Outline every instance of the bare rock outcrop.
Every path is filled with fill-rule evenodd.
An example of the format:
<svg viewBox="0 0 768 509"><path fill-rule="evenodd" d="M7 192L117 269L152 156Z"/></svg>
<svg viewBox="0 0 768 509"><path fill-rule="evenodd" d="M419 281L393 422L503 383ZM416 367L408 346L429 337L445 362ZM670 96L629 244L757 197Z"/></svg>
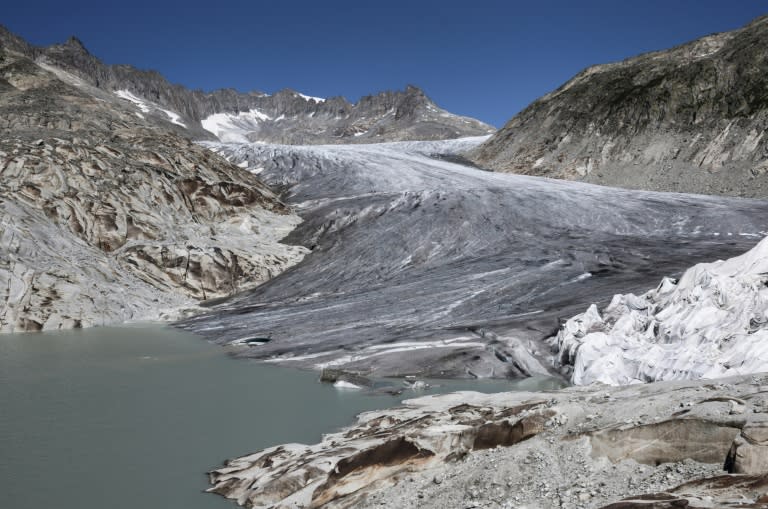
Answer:
<svg viewBox="0 0 768 509"><path fill-rule="evenodd" d="M453 399L447 398L415 400L392 412L384 411L367 413L360 416L355 427L325 437L321 443L313 446L291 444L279 446L228 462L226 466L211 473L212 490L249 507L289 507L319 507L342 498L347 506L366 490L391 484L399 476L409 472L460 459L471 451L512 445L530 438L544 431L546 423L555 413L546 407L546 400L530 401L517 406L508 407L491 400L478 405L458 403L462 395L454 395Z"/></svg>
<svg viewBox="0 0 768 509"><path fill-rule="evenodd" d="M685 507L693 509L714 507L721 508L764 509L768 507L768 475L720 475L688 482L662 493L645 494L628 498L619 502L607 505L602 509L675 509Z"/></svg>
<svg viewBox="0 0 768 509"><path fill-rule="evenodd" d="M193 307L197 301L224 296L263 282L300 260L306 249L278 243L301 220L254 176L166 128L154 125L112 96L91 87L75 77L45 69L18 52L0 49L0 80L7 85L0 92L0 331L41 330L86 326L176 315L175 309Z"/></svg>
<svg viewBox="0 0 768 509"><path fill-rule="evenodd" d="M464 392L406 400L401 407L361 414L353 426L328 435L316 445L290 444L274 447L233 460L210 474L213 491L253 508L349 507L430 508L460 507L529 508L574 507L594 508L667 507L766 507L766 473L727 474L729 450L738 436L763 441L768 375L724 379L716 383L698 381L672 382L616 387L597 385L536 393L518 392L491 394Z"/></svg>
<svg viewBox="0 0 768 509"><path fill-rule="evenodd" d="M736 437L730 450L726 465L730 472L740 474L763 474L768 476L768 414L760 414L760 416L752 419L741 429L741 434Z"/></svg>

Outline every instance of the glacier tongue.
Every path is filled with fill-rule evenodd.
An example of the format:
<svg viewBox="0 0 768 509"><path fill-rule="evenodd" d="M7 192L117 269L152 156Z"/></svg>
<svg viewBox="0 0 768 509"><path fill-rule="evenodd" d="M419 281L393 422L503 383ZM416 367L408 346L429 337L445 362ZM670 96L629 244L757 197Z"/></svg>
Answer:
<svg viewBox="0 0 768 509"><path fill-rule="evenodd" d="M294 207L304 220L286 241L312 250L296 268L255 289L215 304L204 313L176 324L221 344L241 345L254 337L273 337L272 341L257 348L238 348L236 355L314 369L329 367L366 372L372 376L519 377L546 372L552 355L543 339L550 337L560 316L571 316L617 292L643 292L666 274L679 273L693 263L742 254L767 230L768 202L631 191L482 171L455 163L455 154L481 142L478 138L437 142L404 142L380 144L307 146L204 143L231 162L256 172L265 182L281 190L283 199Z"/></svg>
<svg viewBox="0 0 768 509"><path fill-rule="evenodd" d="M723 261L699 264L687 270L678 282L666 277L657 288L639 297L633 294L615 295L601 315L594 303L586 312L569 319L552 340L558 351L557 364L566 371L570 371L572 382L580 385L598 382L617 385L663 380L712 378L768 371L768 237L745 254Z"/></svg>

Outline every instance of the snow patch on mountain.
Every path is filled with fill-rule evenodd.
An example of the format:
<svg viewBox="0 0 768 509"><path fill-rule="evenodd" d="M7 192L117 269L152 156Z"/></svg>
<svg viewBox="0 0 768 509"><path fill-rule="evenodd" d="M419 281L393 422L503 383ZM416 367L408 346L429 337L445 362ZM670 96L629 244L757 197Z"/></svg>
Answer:
<svg viewBox="0 0 768 509"><path fill-rule="evenodd" d="M142 99L136 96L127 90L118 90L114 92L117 96L130 102L137 106L143 113L148 113L152 110L147 103Z"/></svg>
<svg viewBox="0 0 768 509"><path fill-rule="evenodd" d="M297 93L298 96L308 101L314 101L318 103L322 103L326 101L326 99L324 98L317 97L313 96L309 96L301 93Z"/></svg>
<svg viewBox="0 0 768 509"><path fill-rule="evenodd" d="M571 318L552 340L558 351L556 363L571 374L572 383L582 385L597 382L618 385L665 380L714 378L768 371L768 237L745 254L723 261L698 264L686 271L678 282L670 278L664 278L657 288L640 296L632 294L616 295L601 314L594 304L584 313Z"/></svg>
<svg viewBox="0 0 768 509"><path fill-rule="evenodd" d="M145 100L139 97L127 90L118 90L113 93L121 98L130 102L136 106L143 113L149 113L153 111L158 111L164 113L171 122L182 127L187 128L186 124L182 122L181 117L179 114L170 110L164 109L155 104ZM137 112L137 117L144 119L145 117L141 114Z"/></svg>
<svg viewBox="0 0 768 509"><path fill-rule="evenodd" d="M261 122L274 120L270 116L256 109L252 109L246 112L235 113L217 113L209 116L201 121L202 128L217 136L222 142L229 143L251 143L246 135L256 127Z"/></svg>
<svg viewBox="0 0 768 509"><path fill-rule="evenodd" d="M181 121L181 116L176 113L172 111L164 109L160 110L163 111L169 118L171 122L182 127L187 128L186 124Z"/></svg>

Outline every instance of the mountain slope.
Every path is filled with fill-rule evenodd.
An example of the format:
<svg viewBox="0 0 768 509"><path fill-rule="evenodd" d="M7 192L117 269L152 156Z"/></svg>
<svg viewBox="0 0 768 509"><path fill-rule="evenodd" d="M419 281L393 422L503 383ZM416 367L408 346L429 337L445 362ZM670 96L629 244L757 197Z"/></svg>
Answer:
<svg viewBox="0 0 768 509"><path fill-rule="evenodd" d="M176 118L176 124L196 139L219 139L226 142L252 141L293 144L364 143L385 141L426 139L430 140L489 134L495 129L477 120L452 114L439 108L417 87L409 86L403 91L386 92L364 97L354 104L341 97L325 99L311 97L286 89L271 95L260 92L241 93L232 89L218 90L208 93L169 83L159 72L139 70L129 65L107 65L88 52L82 42L73 37L64 43L42 48L33 47L0 25L0 42L38 62L59 68L103 90L119 94L143 113L154 111L164 120Z"/></svg>
<svg viewBox="0 0 768 509"><path fill-rule="evenodd" d="M764 135L768 120L768 18L763 17L736 31L712 35L669 50L646 54L620 62L588 68L555 91L537 100L513 118L488 141L469 155L476 163L501 171L577 180L627 188L758 197L768 197L768 140Z"/></svg>
<svg viewBox="0 0 768 509"><path fill-rule="evenodd" d="M197 300L226 295L264 281L299 260L305 250L277 242L301 221L258 179L168 129L141 116L115 96L95 88L59 70L53 73L9 47L0 46L0 332L81 327L156 317L180 307L192 307Z"/></svg>

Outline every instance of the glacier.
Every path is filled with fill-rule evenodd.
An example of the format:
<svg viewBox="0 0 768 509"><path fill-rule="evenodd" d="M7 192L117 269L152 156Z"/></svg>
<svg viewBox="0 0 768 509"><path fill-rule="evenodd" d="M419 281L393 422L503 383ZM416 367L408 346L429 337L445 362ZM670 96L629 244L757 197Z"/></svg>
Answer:
<svg viewBox="0 0 768 509"><path fill-rule="evenodd" d="M410 375L440 377L508 378L557 373L547 339L556 333L558 321L584 310L592 301L604 304L617 292L643 292L665 275L681 273L693 263L734 256L751 248L768 229L768 201L631 191L541 178L494 173L464 165L460 154L484 141L484 137L446 141L310 146L207 142L203 144L281 191L281 196L304 220L285 241L311 250L300 264L251 291L209 305L206 312L177 324L223 345L232 345L234 355L312 369L332 367L369 373L373 376ZM249 339L271 336L273 340L260 346L242 346Z"/></svg>

